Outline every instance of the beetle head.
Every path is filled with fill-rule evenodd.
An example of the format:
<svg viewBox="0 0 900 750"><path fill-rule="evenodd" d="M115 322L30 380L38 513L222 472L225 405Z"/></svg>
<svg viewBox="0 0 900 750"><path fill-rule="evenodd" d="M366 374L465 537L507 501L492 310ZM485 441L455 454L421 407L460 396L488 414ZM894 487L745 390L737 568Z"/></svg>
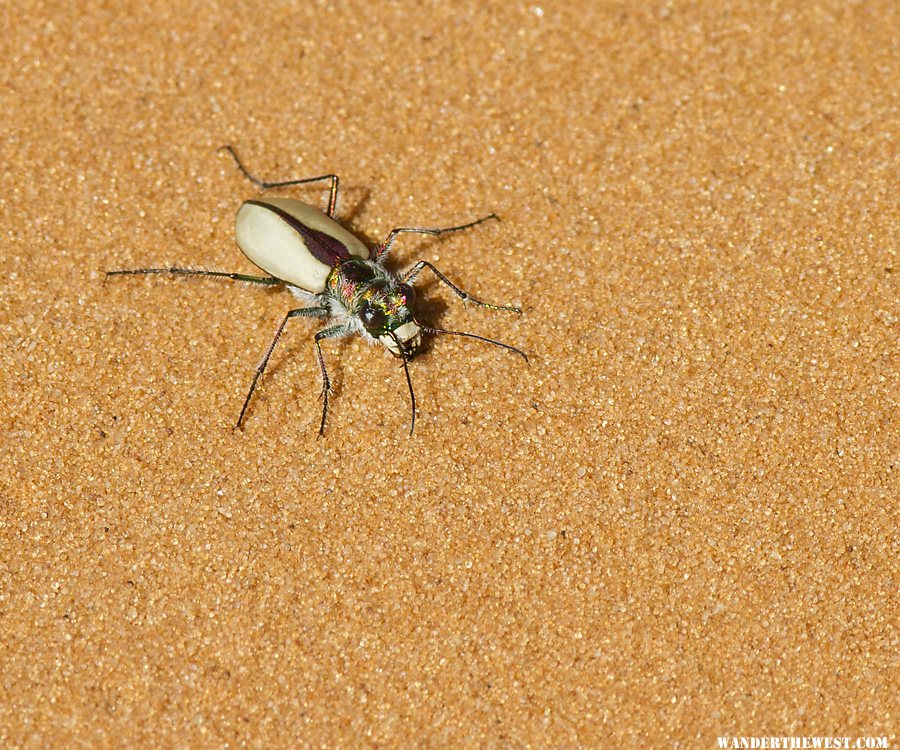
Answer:
<svg viewBox="0 0 900 750"><path fill-rule="evenodd" d="M366 332L373 338L378 340L395 356L408 360L413 358L421 347L422 333L419 324L414 320L413 313L415 296L412 287L405 283L396 283L372 284L361 297L356 313Z"/></svg>

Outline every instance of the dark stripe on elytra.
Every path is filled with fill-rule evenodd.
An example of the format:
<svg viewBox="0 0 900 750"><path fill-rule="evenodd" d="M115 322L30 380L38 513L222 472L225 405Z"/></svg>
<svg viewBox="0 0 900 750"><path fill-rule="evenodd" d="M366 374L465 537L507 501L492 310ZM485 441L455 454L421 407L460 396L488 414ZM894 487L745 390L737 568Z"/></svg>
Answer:
<svg viewBox="0 0 900 750"><path fill-rule="evenodd" d="M310 253L319 261L333 268L338 266L340 262L351 257L349 250L341 241L322 231L313 229L303 223L295 217L278 207L262 201L248 200L247 203L265 208L276 214L281 218L293 229L302 236Z"/></svg>

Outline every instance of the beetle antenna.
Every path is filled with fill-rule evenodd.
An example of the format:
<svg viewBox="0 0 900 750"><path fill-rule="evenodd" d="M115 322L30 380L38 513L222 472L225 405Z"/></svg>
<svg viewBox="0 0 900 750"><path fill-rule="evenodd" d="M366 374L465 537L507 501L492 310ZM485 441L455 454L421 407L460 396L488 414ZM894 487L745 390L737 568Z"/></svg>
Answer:
<svg viewBox="0 0 900 750"><path fill-rule="evenodd" d="M408 359L404 356L402 361L405 374L411 399L411 422L409 435L412 436L414 429L416 418L416 404L414 392L408 365Z"/></svg>
<svg viewBox="0 0 900 750"><path fill-rule="evenodd" d="M428 327L420 324L421 329L426 332L432 334L446 334L460 336L474 339L494 345L498 347L506 349L520 355L528 362L528 357L524 352L517 348L507 344L488 338L471 333Z"/></svg>
<svg viewBox="0 0 900 750"><path fill-rule="evenodd" d="M409 435L412 436L415 424L416 416L416 402L408 366L408 357L403 353L403 349L399 341L393 332L389 332L397 347L401 354L404 371L407 382L411 400L411 422Z"/></svg>

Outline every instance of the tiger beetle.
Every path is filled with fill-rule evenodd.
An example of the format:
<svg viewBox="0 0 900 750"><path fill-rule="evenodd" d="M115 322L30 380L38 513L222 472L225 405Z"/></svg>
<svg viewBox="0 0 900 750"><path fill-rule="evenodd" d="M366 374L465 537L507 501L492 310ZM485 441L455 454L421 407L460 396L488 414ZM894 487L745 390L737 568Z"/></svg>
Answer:
<svg viewBox="0 0 900 750"><path fill-rule="evenodd" d="M401 276L386 268L384 261L398 234L415 233L436 236L467 229L499 217L494 213L466 224L443 228L402 227L391 230L384 242L374 252L334 219L340 178L335 174L276 182L262 181L247 170L231 146L224 146L243 175L263 192L271 189L330 180L330 191L326 213L298 200L280 197L251 199L242 204L236 216L236 242L247 258L269 275L261 276L174 267L126 269L106 272L106 277L120 275L165 274L218 277L267 286L284 285L305 305L287 312L257 368L235 427L241 429L254 391L289 320L296 317L326 318L331 324L313 337L323 383L323 407L318 436L324 435L331 386L320 342L357 333L370 342L381 342L390 353L401 360L411 398L411 436L415 427L416 403L408 364L420 350L423 333L455 335L474 339L517 353L528 361L527 355L516 347L475 334L437 328L423 324L415 317L415 294L411 284L423 269L428 268L461 299L485 308L522 313L519 307L494 305L480 301L459 288L427 260L419 261Z"/></svg>

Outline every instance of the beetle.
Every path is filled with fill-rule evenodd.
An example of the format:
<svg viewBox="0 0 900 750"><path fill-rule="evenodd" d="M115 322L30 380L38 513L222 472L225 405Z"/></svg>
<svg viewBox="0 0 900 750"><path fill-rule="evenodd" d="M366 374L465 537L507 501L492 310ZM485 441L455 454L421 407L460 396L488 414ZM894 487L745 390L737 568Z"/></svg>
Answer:
<svg viewBox="0 0 900 750"><path fill-rule="evenodd" d="M423 333L455 335L474 339L514 352L528 361L527 355L516 347L475 334L431 327L415 317L415 293L411 284L426 267L458 297L483 308L522 314L519 307L488 304L461 290L427 260L420 260L402 275L392 272L383 262L399 234L414 233L436 236L468 229L498 217L494 213L465 224L444 228L396 227L374 252L334 219L340 178L335 174L275 182L263 181L248 171L231 145L220 148L231 155L241 173L262 191L330 180L328 204L325 212L297 199L278 197L260 197L243 202L237 213L235 227L237 244L246 257L269 275L263 276L175 267L108 270L106 276L153 274L191 275L224 278L266 286L283 285L305 305L286 312L255 372L235 427L242 429L251 398L288 321L296 317L326 318L331 324L314 335L314 344L321 373L323 407L318 437L324 435L331 387L320 341L358 334L372 343L379 342L402 363L411 399L410 436L415 428L416 402L408 365L421 349Z"/></svg>

